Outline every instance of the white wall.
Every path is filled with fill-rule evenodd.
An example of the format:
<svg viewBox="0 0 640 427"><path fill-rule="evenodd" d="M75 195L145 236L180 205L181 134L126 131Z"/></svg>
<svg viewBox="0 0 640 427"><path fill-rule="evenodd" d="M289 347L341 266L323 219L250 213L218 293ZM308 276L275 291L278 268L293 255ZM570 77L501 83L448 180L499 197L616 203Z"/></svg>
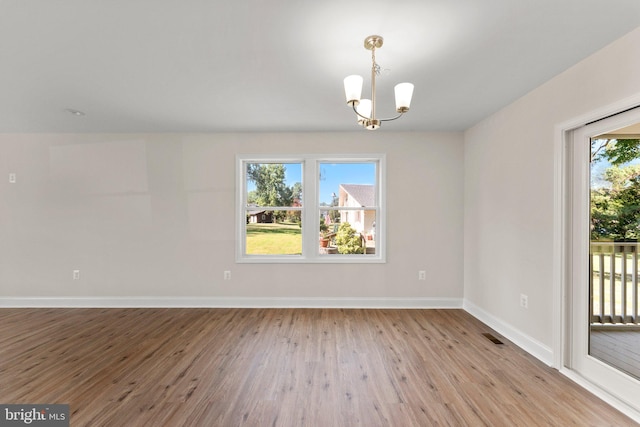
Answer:
<svg viewBox="0 0 640 427"><path fill-rule="evenodd" d="M493 317L546 346L551 347L554 324L552 316L553 299L554 141L554 126L640 93L640 29L637 29L548 82L465 132L465 283L464 298ZM528 295L529 309L519 307L520 293Z"/></svg>
<svg viewBox="0 0 640 427"><path fill-rule="evenodd" d="M0 135L0 298L57 297L302 297L463 298L463 138L461 133L393 133L383 132L278 134L115 134L64 135L58 134ZM387 152L388 230L388 263L376 265L297 265L234 264L235 228L235 156L239 153L360 153ZM417 270L427 270L427 281L417 281ZM232 281L223 281L223 270L232 270ZM81 270L81 280L72 281L73 269ZM8 173L16 173L17 183L8 183Z"/></svg>

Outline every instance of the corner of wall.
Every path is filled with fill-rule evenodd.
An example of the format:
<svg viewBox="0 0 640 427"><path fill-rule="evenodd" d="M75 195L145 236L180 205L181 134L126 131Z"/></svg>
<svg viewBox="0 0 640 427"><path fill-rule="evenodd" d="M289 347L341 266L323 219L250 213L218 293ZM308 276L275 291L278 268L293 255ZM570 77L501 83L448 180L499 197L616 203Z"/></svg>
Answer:
<svg viewBox="0 0 640 427"><path fill-rule="evenodd" d="M509 324L485 311L468 300L464 298L463 303L463 309L525 351L540 360L548 366L553 366L554 354L551 348L513 327Z"/></svg>

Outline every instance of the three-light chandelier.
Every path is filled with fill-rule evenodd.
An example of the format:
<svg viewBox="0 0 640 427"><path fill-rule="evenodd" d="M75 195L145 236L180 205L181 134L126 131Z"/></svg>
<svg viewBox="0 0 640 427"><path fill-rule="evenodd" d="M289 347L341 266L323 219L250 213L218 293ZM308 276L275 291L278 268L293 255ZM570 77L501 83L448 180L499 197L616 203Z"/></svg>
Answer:
<svg viewBox="0 0 640 427"><path fill-rule="evenodd" d="M351 106L356 114L358 124L369 130L373 130L377 129L381 126L381 122L395 120L409 110L414 87L412 83L399 83L394 87L397 116L383 119L376 118L376 78L380 73L380 67L376 62L375 53L376 49L381 47L383 43L383 37L376 35L370 35L364 41L364 47L372 52L371 83L371 99L361 99L363 82L363 77L356 75L350 75L344 79L345 92L347 104Z"/></svg>

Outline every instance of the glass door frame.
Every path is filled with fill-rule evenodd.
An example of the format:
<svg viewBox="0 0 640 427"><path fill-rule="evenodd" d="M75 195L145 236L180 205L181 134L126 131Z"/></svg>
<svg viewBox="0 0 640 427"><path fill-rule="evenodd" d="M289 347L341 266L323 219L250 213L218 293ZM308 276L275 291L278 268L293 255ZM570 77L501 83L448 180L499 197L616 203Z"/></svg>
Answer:
<svg viewBox="0 0 640 427"><path fill-rule="evenodd" d="M568 309L567 318L568 324L568 354L565 360L567 366L589 381L609 393L635 410L640 412L640 404L636 401L640 393L640 382L594 357L589 355L590 297L589 281L590 211L590 153L592 137L640 122L640 109L635 109L587 125L573 131L568 153L570 160L570 217L567 229L570 235L568 247L570 253Z"/></svg>

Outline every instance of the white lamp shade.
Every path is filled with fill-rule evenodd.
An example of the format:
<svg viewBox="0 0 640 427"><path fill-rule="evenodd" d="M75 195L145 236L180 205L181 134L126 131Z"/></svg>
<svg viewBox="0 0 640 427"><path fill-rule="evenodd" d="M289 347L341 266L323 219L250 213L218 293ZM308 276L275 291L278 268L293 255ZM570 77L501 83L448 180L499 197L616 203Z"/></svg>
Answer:
<svg viewBox="0 0 640 427"><path fill-rule="evenodd" d="M367 99L361 99L360 102L356 108L356 111L361 115L366 117L367 118L371 118L371 109L372 107L371 100ZM366 119L360 116L357 116L357 120L359 124L363 124Z"/></svg>
<svg viewBox="0 0 640 427"><path fill-rule="evenodd" d="M346 99L347 103L352 105L357 104L361 97L363 82L363 77L356 75L350 75L344 79L344 84Z"/></svg>
<svg viewBox="0 0 640 427"><path fill-rule="evenodd" d="M394 89L395 91L396 110L399 112L404 112L409 110L410 105L414 88L414 85L410 83L401 83L396 85Z"/></svg>

